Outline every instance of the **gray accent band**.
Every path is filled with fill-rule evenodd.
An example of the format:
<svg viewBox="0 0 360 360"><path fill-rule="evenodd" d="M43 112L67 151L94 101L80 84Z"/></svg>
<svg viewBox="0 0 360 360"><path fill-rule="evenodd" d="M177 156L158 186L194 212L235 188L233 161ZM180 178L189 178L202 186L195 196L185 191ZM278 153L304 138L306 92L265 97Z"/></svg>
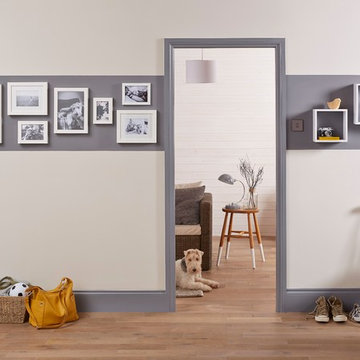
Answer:
<svg viewBox="0 0 360 360"><path fill-rule="evenodd" d="M166 228L167 252L173 264L175 249L175 227L174 220L175 216L174 193L174 85L173 62L173 49L178 48L274 48L276 60L276 133L276 143L277 203L277 259L276 263L277 285L277 311L284 311L285 307L286 293L286 88L285 65L285 39L273 38L218 38L216 39L165 39L165 107L164 112L166 121L165 135L166 133L165 152L166 200ZM170 300L171 308L175 308L175 281L174 266L169 268L167 257L167 288L173 289Z"/></svg>
<svg viewBox="0 0 360 360"><path fill-rule="evenodd" d="M167 292L163 291L127 292L115 292L107 291L103 292L97 291L76 291L75 294L77 309L80 312L161 312L169 311L168 298Z"/></svg>
<svg viewBox="0 0 360 360"><path fill-rule="evenodd" d="M0 76L3 92L2 100L3 108L3 142L0 146L0 151L93 151L164 151L164 121L163 110L164 106L163 87L164 80L162 76ZM89 88L89 134L54 134L54 87L78 87ZM48 82L48 116L7 116L7 82ZM151 144L117 144L116 139L116 110L150 110L157 109L157 143ZM45 120L49 122L49 144L30 144L23 145L17 144L17 120ZM151 106L122 106L122 82L145 83L151 83ZM92 101L93 97L113 97L113 125L92 125Z"/></svg>
<svg viewBox="0 0 360 360"><path fill-rule="evenodd" d="M324 289L320 290L316 289L297 289L295 290L287 290L285 297L284 306L283 312L309 312L313 310L315 306L315 300L320 296L324 296L327 298L333 295L337 296L343 300L344 306L345 311L350 311L354 303L359 303L360 299L360 289Z"/></svg>
<svg viewBox="0 0 360 360"><path fill-rule="evenodd" d="M353 83L360 83L360 75L288 75L287 80L287 119L288 137L287 148L292 150L309 149L330 149L334 150L347 149L360 149L360 126L353 124ZM348 142L344 143L313 143L313 134L312 109L317 108L327 108L326 102L338 97L342 99L340 108L344 109L348 109L348 126L349 135ZM290 123L292 119L304 119L304 132L294 132L290 131Z"/></svg>

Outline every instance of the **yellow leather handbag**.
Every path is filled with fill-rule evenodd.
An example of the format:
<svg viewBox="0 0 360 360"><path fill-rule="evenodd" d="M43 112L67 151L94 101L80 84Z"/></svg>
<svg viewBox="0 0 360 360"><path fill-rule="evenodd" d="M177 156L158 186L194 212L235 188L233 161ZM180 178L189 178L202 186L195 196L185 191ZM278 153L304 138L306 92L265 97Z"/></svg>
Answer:
<svg viewBox="0 0 360 360"><path fill-rule="evenodd" d="M73 283L71 279L64 277L56 288L48 292L37 286L32 286L27 289L27 296L25 296L25 305L29 315L29 323L33 326L39 329L42 328L57 328L63 325L64 323L78 320L79 318L76 308L75 298L72 291Z"/></svg>

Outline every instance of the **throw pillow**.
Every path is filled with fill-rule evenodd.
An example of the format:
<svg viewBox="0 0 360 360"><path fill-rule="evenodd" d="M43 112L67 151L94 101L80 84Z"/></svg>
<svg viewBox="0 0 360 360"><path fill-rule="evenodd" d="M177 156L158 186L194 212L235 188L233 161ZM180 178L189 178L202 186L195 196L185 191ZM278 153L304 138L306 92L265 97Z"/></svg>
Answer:
<svg viewBox="0 0 360 360"><path fill-rule="evenodd" d="M197 181L199 182L189 183L179 184L175 184L175 189L181 189L188 188L201 187L202 185L202 181Z"/></svg>
<svg viewBox="0 0 360 360"><path fill-rule="evenodd" d="M175 221L176 225L195 225L200 223L200 201L204 198L205 186L200 186L202 187L197 187L181 189L175 189Z"/></svg>

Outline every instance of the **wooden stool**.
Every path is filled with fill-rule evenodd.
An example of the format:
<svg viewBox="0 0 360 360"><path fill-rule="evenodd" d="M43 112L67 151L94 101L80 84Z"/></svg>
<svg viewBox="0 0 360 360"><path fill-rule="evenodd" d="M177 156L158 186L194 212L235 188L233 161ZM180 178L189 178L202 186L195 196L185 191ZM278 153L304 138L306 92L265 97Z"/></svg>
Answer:
<svg viewBox="0 0 360 360"><path fill-rule="evenodd" d="M225 214L219 246L218 253L217 262L217 266L220 266L220 262L221 258L224 239L226 236L227 240L226 253L225 258L228 259L230 250L230 242L231 238L249 238L251 257L252 255L252 265L254 270L256 268L254 246L254 241L253 236L255 233L259 244L262 261L265 262L265 258L264 253L259 226L257 221L256 214L260 211L257 209L231 209L223 208L222 210ZM247 214L248 226L248 231L238 231L232 230L233 216L235 214ZM252 213L255 227L255 232L252 231L251 218ZM230 218L227 235L226 231L228 216L230 213Z"/></svg>

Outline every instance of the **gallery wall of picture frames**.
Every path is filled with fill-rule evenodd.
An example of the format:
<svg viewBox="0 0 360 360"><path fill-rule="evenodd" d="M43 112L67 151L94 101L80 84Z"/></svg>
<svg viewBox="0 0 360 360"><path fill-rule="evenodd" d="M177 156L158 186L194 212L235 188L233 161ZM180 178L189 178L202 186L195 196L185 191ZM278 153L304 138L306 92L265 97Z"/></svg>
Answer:
<svg viewBox="0 0 360 360"><path fill-rule="evenodd" d="M25 150L158 150L164 150L163 101L163 76L50 76L8 77L2 76L0 82L0 151Z"/></svg>

